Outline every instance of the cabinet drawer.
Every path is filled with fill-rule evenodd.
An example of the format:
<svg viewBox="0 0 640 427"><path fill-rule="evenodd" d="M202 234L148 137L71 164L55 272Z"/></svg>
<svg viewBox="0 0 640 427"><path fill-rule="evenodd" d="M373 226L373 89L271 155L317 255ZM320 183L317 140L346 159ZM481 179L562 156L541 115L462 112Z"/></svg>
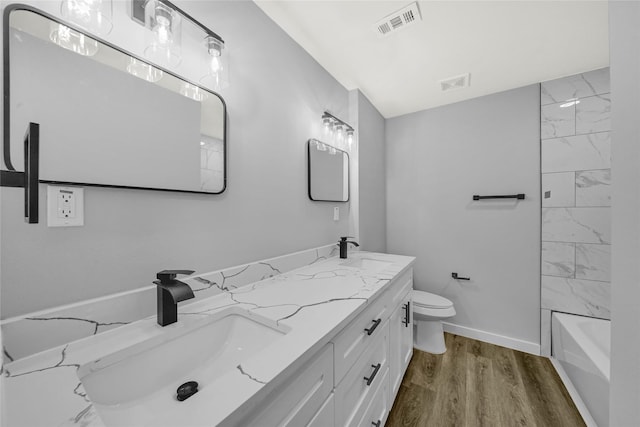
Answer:
<svg viewBox="0 0 640 427"><path fill-rule="evenodd" d="M388 321L380 327L380 333L366 349L346 375L335 391L335 400L336 426L351 426L356 424L362 416L388 368Z"/></svg>
<svg viewBox="0 0 640 427"><path fill-rule="evenodd" d="M334 425L334 395L332 392L329 397L318 411L311 421L307 425L307 427L328 427Z"/></svg>
<svg viewBox="0 0 640 427"><path fill-rule="evenodd" d="M353 321L341 332L333 339L335 351L335 385L339 384L347 372L362 353L366 347L382 334L382 328L389 315L389 310L387 306L388 301L387 294L383 293ZM365 330L368 329L370 333Z"/></svg>
<svg viewBox="0 0 640 427"><path fill-rule="evenodd" d="M389 397L389 370L387 370L366 411L357 425L359 427L382 427L385 425L391 406L391 401Z"/></svg>
<svg viewBox="0 0 640 427"><path fill-rule="evenodd" d="M279 389L275 390L260 407L239 425L244 427L249 426L264 427L262 426L296 427L305 425L311 421L333 389L333 356L332 345L328 343L306 367L292 375L290 379Z"/></svg>

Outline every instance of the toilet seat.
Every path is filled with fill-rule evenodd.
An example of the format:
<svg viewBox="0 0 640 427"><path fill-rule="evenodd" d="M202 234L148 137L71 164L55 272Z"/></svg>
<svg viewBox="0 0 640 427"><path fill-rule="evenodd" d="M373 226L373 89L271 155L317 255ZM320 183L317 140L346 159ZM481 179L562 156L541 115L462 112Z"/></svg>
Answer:
<svg viewBox="0 0 640 427"><path fill-rule="evenodd" d="M414 305L424 307L424 308L443 309L453 307L453 303L449 300L441 296L430 293L423 291L417 290L413 290L412 296Z"/></svg>
<svg viewBox="0 0 640 427"><path fill-rule="evenodd" d="M452 302L446 298L426 292L417 290L412 290L413 308L413 312L420 315L438 318L445 318L453 316L456 314L455 309Z"/></svg>

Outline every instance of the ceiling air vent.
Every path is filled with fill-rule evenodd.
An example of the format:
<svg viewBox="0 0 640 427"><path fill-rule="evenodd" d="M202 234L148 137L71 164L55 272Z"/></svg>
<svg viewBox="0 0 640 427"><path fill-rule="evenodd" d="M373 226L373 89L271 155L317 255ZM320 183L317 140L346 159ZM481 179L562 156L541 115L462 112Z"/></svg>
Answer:
<svg viewBox="0 0 640 427"><path fill-rule="evenodd" d="M445 79L439 81L442 91L448 91L462 88L470 86L470 73L461 75Z"/></svg>
<svg viewBox="0 0 640 427"><path fill-rule="evenodd" d="M387 16L376 23L374 29L379 36L382 37L387 36L392 33L403 29L421 20L421 16L419 10L417 2L415 2Z"/></svg>

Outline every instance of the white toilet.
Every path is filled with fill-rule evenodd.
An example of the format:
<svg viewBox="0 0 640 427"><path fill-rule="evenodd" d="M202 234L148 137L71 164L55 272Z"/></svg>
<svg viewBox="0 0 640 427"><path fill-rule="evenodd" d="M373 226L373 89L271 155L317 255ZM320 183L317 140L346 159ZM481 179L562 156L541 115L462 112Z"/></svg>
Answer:
<svg viewBox="0 0 640 427"><path fill-rule="evenodd" d="M423 351L434 354L443 354L446 350L443 328L441 320L447 318L454 316L456 313L452 302L446 298L430 293L414 289L412 292L413 302L414 326L414 347Z"/></svg>

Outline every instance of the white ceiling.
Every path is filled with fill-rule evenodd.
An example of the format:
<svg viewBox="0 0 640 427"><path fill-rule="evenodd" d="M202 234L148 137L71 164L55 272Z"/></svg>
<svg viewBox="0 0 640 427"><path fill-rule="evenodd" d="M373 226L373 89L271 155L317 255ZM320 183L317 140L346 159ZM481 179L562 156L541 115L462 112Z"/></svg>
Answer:
<svg viewBox="0 0 640 427"><path fill-rule="evenodd" d="M418 1L423 21L380 39L374 29L374 24L387 15L409 4L411 0L379 1L255 0L256 4L308 52L348 90L359 88L384 116L388 118L484 95L608 66L608 20L607 1L511 1ZM442 92L438 80L471 72L471 87Z"/></svg>

